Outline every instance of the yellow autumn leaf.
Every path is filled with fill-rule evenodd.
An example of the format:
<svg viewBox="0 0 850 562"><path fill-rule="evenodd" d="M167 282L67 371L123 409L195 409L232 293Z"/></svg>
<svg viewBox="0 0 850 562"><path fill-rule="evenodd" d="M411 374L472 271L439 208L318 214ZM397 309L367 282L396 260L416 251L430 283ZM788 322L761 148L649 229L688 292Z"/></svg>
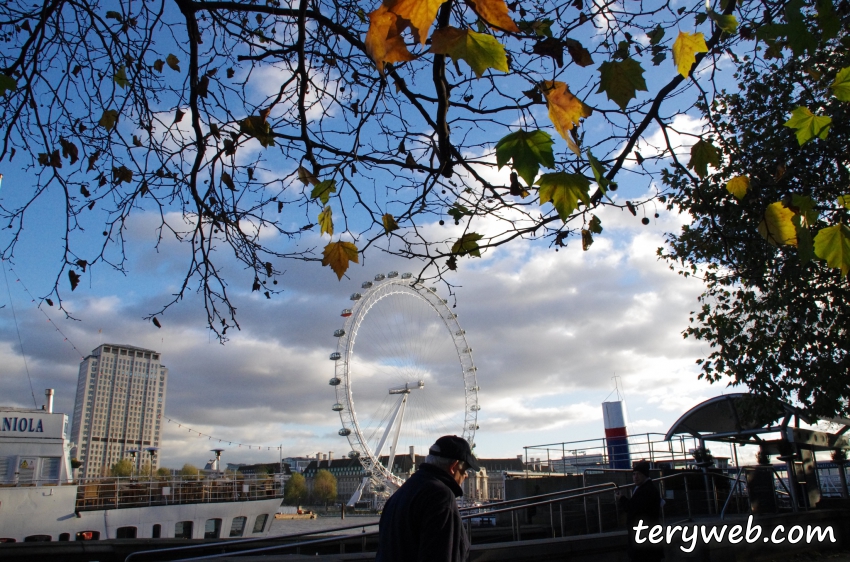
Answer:
<svg viewBox="0 0 850 562"><path fill-rule="evenodd" d="M509 14L508 8L504 0L469 0L469 3L480 18L490 25L505 31L518 33L520 30Z"/></svg>
<svg viewBox="0 0 850 562"><path fill-rule="evenodd" d="M704 52L708 52L703 33L699 32L692 34L680 31L678 36L673 46L673 59L678 71L683 77L687 78L696 60L695 57L696 53Z"/></svg>
<svg viewBox="0 0 850 562"><path fill-rule="evenodd" d="M414 39L424 45L428 36L430 28L436 17L439 8L444 2L444 0L385 0L382 7L401 18L409 22Z"/></svg>
<svg viewBox="0 0 850 562"><path fill-rule="evenodd" d="M318 223L320 227L320 234L328 233L332 237L334 232L332 216L332 210L330 206L326 206L323 210L318 216Z"/></svg>
<svg viewBox="0 0 850 562"><path fill-rule="evenodd" d="M795 213L786 207L780 202L775 202L768 206L763 219L758 227L758 231L772 246L785 245L797 246L797 238L796 229L792 221Z"/></svg>
<svg viewBox="0 0 850 562"><path fill-rule="evenodd" d="M572 94L565 83L557 81L544 81L541 88L546 98L550 118L559 134L565 139L572 150L578 154L578 148L569 133L579 122L581 118L590 116L593 110Z"/></svg>
<svg viewBox="0 0 850 562"><path fill-rule="evenodd" d="M382 222L386 233L399 229L399 226L392 214L387 213L382 216Z"/></svg>
<svg viewBox="0 0 850 562"><path fill-rule="evenodd" d="M337 275L340 280L345 273L349 266L349 262L359 263L358 259L358 251L356 247L353 243L340 241L338 242L331 242L324 248L323 253L322 266L329 266Z"/></svg>
<svg viewBox="0 0 850 562"><path fill-rule="evenodd" d="M750 179L746 176L736 176L728 181L726 185L726 190L739 200L743 199L746 194L750 184Z"/></svg>
<svg viewBox="0 0 850 562"><path fill-rule="evenodd" d="M414 56L408 51L401 34L405 27L399 20L399 16L389 11L386 6L382 5L376 10L369 14L370 25L366 35L365 44L366 50L375 63L379 71L383 71L384 64L388 62L405 62L413 60Z"/></svg>

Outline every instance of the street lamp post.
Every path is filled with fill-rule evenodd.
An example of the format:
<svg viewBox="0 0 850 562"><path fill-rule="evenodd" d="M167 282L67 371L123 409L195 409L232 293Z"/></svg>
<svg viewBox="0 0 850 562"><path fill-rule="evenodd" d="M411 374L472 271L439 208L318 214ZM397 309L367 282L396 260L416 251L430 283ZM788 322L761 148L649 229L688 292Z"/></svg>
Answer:
<svg viewBox="0 0 850 562"><path fill-rule="evenodd" d="M128 449L130 450L125 451L131 455L132 463L131 475L130 476L132 480L136 470L136 454L142 451L134 449Z"/></svg>
<svg viewBox="0 0 850 562"><path fill-rule="evenodd" d="M158 447L149 447L144 450L149 453L150 457L150 479L152 480L153 467L155 458L158 450Z"/></svg>
<svg viewBox="0 0 850 562"><path fill-rule="evenodd" d="M221 472L220 467L220 460L221 454L224 450L225 449L215 448L217 449L210 450L215 453L215 470L219 473L219 477Z"/></svg>

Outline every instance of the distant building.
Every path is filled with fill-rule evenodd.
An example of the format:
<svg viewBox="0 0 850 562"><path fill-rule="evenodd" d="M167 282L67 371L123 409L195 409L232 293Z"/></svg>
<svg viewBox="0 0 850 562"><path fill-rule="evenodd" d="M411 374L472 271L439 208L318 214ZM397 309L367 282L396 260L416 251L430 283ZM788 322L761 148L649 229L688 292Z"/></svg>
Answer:
<svg viewBox="0 0 850 562"><path fill-rule="evenodd" d="M312 460L304 470L303 474L305 478L308 494L312 494L315 477L319 470L327 470L337 479L337 501L343 503L347 502L357 489L361 482L364 475L364 471L358 459L353 459L346 457L334 460L331 455L318 454L318 457L325 457L318 460Z"/></svg>
<svg viewBox="0 0 850 562"><path fill-rule="evenodd" d="M152 456L144 449L160 446L162 416L165 406L168 371L160 362L160 354L155 351L122 344L104 344L93 350L80 364L70 440L75 444L71 454L81 462L79 476L84 478L105 475L113 464L124 458L132 458L130 450L142 451L135 456L136 470L151 462L153 471L159 467L159 455Z"/></svg>

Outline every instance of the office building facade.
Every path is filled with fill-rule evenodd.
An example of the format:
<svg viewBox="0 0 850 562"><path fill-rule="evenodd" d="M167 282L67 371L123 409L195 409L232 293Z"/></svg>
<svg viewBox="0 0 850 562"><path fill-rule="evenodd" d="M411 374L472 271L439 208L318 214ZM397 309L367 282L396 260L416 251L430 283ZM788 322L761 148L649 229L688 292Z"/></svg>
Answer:
<svg viewBox="0 0 850 562"><path fill-rule="evenodd" d="M77 476L85 478L107 475L110 467L122 459L135 459L135 470L149 465L154 472L159 466L158 455L150 453L148 449L160 446L168 376L168 370L161 364L160 355L157 351L119 344L102 344L81 362L70 438L74 444L72 455L82 463Z"/></svg>

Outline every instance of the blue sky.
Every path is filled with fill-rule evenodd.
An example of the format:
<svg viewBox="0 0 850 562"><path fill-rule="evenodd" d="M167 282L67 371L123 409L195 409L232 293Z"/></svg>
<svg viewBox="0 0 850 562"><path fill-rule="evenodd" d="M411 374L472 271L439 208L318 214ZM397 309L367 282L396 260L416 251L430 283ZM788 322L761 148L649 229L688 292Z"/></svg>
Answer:
<svg viewBox="0 0 850 562"><path fill-rule="evenodd" d="M5 405L32 406L25 356L38 405L45 387L56 388L56 410L71 412L80 356L70 342L84 355L102 343L124 343L158 350L171 373L165 414L176 422L165 426L162 461L165 466L206 463L215 441L189 433L187 427L230 442L283 448L284 456L349 452L348 444L337 433L340 418L330 409L336 398L327 380L335 373L327 355L335 349L334 330L342 325L339 313L363 281L390 270L418 272L421 266L377 252L368 253L341 281L317 263L293 261L279 264L281 294L270 300L250 290L253 276L222 251L221 256L242 331L229 330L230 341L222 347L207 330L200 297L192 292L160 318L161 330L142 318L168 302L179 289L188 256L186 247L167 237L156 244L157 214L141 208L126 223L126 276L100 264L87 270L75 292L64 291L64 305L74 319L45 304L40 305L69 341L55 330L21 286L37 299L50 293L62 255L61 198L52 191L33 208L6 284L0 290L0 394ZM484 457L516 456L528 445L594 438L603 435L601 402L612 393L616 374L626 398L630 432L664 432L687 408L726 390L725 383L710 385L697 379L695 360L709 352L705 345L681 337L701 290L699 280L682 278L655 257L656 249L664 243L664 232L676 232L687 218L647 205L648 227L623 209L607 208L597 212L605 229L587 253L575 237L558 252L544 243L516 242L484 254L480 259L464 258L447 280L455 286L453 298L440 283L437 290L454 304L473 351L481 393L477 453ZM27 194L32 180L19 163L3 162L0 203L7 205ZM634 161L621 170L616 201L650 199L656 188L647 175L633 176ZM601 59L590 68L566 72L573 90L591 104L614 106L589 85ZM232 447L224 453L227 462L275 461L279 452ZM297 163L268 151L260 179L290 175ZM651 91L675 74L670 57L658 68L644 62ZM293 229L313 220L319 208L293 208L280 216ZM455 239L461 231L450 224L440 227L437 216L419 227L438 238ZM656 127L651 127L638 148L649 162L662 144ZM101 243L97 213L84 217L85 248ZM601 117L586 120L588 139L607 136L609 127ZM320 248L328 242L312 233L281 247ZM683 114L672 122L683 133L700 133L700 122ZM686 98L663 105L665 118L688 106ZM693 138L672 136L685 153ZM474 225L479 232L490 232L495 226L485 220ZM581 39L590 47L602 40L591 33ZM613 144L599 148L599 158L620 148ZM173 213L166 217L170 225L181 226L182 217ZM275 71L259 76L266 87L273 83ZM567 155L564 139L556 138L556 152ZM240 159L257 154L259 146L240 151ZM274 91L261 88L249 93L260 99ZM23 355L12 316L12 303L17 316ZM488 169L481 173L507 177L508 171ZM0 230L0 243L6 245L8 233ZM548 127L543 109L535 114Z"/></svg>

